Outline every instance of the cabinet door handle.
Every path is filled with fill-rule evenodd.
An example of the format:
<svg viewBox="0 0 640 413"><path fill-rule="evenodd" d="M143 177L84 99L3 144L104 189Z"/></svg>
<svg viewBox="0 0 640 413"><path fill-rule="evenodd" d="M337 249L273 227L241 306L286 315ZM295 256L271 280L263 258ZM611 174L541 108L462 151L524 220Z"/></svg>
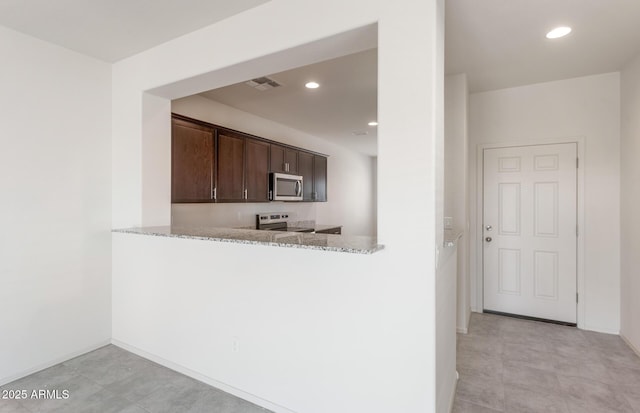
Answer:
<svg viewBox="0 0 640 413"><path fill-rule="evenodd" d="M247 200L248 198L248 190L246 189L244 189L244 199Z"/></svg>
<svg viewBox="0 0 640 413"><path fill-rule="evenodd" d="M213 190L212 195L212 199L215 200L217 199L217 188L214 187Z"/></svg>

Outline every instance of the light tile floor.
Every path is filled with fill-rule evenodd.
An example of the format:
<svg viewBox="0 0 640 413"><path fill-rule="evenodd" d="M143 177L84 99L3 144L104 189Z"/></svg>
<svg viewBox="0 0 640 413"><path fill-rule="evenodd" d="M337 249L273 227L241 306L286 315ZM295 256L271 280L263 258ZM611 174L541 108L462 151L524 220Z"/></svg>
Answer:
<svg viewBox="0 0 640 413"><path fill-rule="evenodd" d="M112 345L108 345L99 349L8 384L0 388L0 413L164 413L269 413L270 411L159 365ZM62 398L64 389L69 391L69 397L60 399L31 398L32 390L58 390ZM26 390L28 398L23 400L13 400L1 399L5 391Z"/></svg>
<svg viewBox="0 0 640 413"><path fill-rule="evenodd" d="M453 411L457 413L493 413L500 412L517 413L536 412L587 413L640 412L640 359L619 336L584 331L574 328L493 315L473 313L470 323L469 335L459 334L457 345L457 369L460 374Z"/></svg>

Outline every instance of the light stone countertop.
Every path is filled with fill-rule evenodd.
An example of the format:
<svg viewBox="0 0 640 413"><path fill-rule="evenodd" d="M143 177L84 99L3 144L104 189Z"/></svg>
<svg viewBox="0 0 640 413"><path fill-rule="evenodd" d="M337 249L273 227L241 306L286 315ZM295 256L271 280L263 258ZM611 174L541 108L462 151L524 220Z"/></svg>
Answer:
<svg viewBox="0 0 640 413"><path fill-rule="evenodd" d="M315 223L315 221L293 221L288 223L288 227L294 230L289 232L298 232L299 229L312 229L315 231L325 231L331 229L342 228L342 225L320 225ZM256 229L255 226L243 226L242 227L238 227L235 229Z"/></svg>
<svg viewBox="0 0 640 413"><path fill-rule="evenodd" d="M154 227L115 229L111 232L146 235L150 236L171 237L248 244L267 245L281 247L312 249L361 254L371 254L384 248L384 246L377 243L377 238L368 236L358 236L288 232L264 231L249 229L241 229L206 227L181 227L160 226Z"/></svg>

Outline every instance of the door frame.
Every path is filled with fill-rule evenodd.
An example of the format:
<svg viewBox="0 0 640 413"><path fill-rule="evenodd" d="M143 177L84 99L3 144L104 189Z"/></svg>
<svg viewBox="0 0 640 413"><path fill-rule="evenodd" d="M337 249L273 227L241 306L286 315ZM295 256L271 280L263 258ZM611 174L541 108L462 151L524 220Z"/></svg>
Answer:
<svg viewBox="0 0 640 413"><path fill-rule="evenodd" d="M577 305L577 328L585 329L585 265L584 261L585 229L584 211L585 201L585 166L587 162L585 154L585 137L569 137L567 138L554 138L534 140L527 140L512 142L477 144L476 149L476 214L475 236L473 241L475 248L475 275L476 311L482 312L484 308L484 297L483 293L484 279L484 273L483 233L482 228L484 213L484 150L489 149L560 144L577 143L577 154L579 161L577 172L577 221L578 229L576 258L577 278L577 292L579 297Z"/></svg>

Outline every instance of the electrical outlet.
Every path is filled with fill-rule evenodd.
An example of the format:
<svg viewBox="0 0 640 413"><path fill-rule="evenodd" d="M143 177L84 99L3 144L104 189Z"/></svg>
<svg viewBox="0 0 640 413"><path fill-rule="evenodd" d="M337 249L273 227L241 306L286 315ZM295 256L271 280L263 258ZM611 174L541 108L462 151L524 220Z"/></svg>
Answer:
<svg viewBox="0 0 640 413"><path fill-rule="evenodd" d="M239 339L236 337L235 336L232 340L232 352L236 353L239 352L240 347L239 344Z"/></svg>
<svg viewBox="0 0 640 413"><path fill-rule="evenodd" d="M444 217L444 229L453 229L453 217Z"/></svg>

